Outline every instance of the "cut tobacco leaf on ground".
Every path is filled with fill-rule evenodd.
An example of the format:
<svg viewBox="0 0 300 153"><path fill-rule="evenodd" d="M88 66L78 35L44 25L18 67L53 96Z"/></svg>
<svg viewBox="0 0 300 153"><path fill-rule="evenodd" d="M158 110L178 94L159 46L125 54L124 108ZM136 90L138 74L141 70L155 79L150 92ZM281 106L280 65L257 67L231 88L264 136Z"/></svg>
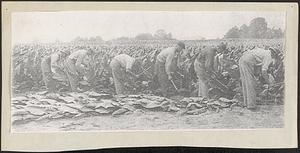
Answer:
<svg viewBox="0 0 300 153"><path fill-rule="evenodd" d="M30 107L26 107L26 109L30 114L34 115L41 116L46 114L44 109L42 108L33 107L29 106Z"/></svg>
<svg viewBox="0 0 300 153"><path fill-rule="evenodd" d="M129 110L125 108L121 108L112 113L113 116L117 115L121 115L124 114L129 111Z"/></svg>

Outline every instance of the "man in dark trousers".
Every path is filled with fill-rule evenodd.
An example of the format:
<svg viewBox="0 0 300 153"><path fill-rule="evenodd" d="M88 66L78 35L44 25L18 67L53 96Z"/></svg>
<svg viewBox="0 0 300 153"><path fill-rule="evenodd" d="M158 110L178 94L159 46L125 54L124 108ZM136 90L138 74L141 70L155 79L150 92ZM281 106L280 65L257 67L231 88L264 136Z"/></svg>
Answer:
<svg viewBox="0 0 300 153"><path fill-rule="evenodd" d="M113 58L110 64L110 67L112 70L113 77L116 94L126 94L125 86L125 82L129 81L128 75L134 75L135 78L139 78L132 72L136 70L137 70L138 66L141 66L141 62L139 60L132 57L126 54L119 54ZM131 81L130 83L132 83Z"/></svg>
<svg viewBox="0 0 300 153"><path fill-rule="evenodd" d="M209 79L209 75L214 71L214 59L216 55L217 51L217 48L215 47L205 47L198 55L194 63L194 69L197 75L198 81L198 87L199 85L198 92L198 96L205 97L209 97L208 93L209 89L209 85L208 83Z"/></svg>
<svg viewBox="0 0 300 153"><path fill-rule="evenodd" d="M66 64L65 68L67 73L69 83L73 92L81 92L81 90L79 87L79 83L82 77L83 76L84 76L89 67L90 62L92 58L93 50L89 48L87 49L81 49L74 52L66 59Z"/></svg>
<svg viewBox="0 0 300 153"><path fill-rule="evenodd" d="M170 82L172 79L172 74L175 70L177 66L177 62L182 50L185 49L185 44L182 42L178 42L174 47L170 47L162 50L158 55L156 58L155 69L155 75L157 76L159 84L163 93L163 96L167 96L168 94L168 87L169 89Z"/></svg>

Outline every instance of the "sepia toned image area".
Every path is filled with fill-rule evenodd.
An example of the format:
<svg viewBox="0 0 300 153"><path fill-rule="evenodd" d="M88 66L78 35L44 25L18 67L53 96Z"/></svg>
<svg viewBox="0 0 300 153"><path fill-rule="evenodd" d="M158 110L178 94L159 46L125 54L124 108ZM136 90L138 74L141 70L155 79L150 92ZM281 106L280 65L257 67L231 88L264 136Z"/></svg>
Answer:
<svg viewBox="0 0 300 153"><path fill-rule="evenodd" d="M223 129L245 129L284 128L284 70L286 19L285 12L195 11L63 11L59 12L16 12L12 13L11 93L11 126L12 132L96 131L127 130L172 130Z"/></svg>

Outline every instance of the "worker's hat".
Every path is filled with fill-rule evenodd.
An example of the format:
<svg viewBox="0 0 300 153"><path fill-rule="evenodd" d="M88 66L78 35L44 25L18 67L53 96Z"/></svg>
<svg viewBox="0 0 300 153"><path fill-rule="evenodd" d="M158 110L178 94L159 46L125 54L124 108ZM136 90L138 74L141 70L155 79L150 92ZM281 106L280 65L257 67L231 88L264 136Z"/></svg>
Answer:
<svg viewBox="0 0 300 153"><path fill-rule="evenodd" d="M70 54L70 50L66 49L68 48L63 48L59 51L62 53L69 55Z"/></svg>
<svg viewBox="0 0 300 153"><path fill-rule="evenodd" d="M268 49L276 55L280 54L280 51L277 49L272 47L268 47L270 48Z"/></svg>
<svg viewBox="0 0 300 153"><path fill-rule="evenodd" d="M141 57L137 57L139 58L135 58L135 65L137 65L141 66L143 62L143 58Z"/></svg>
<svg viewBox="0 0 300 153"><path fill-rule="evenodd" d="M177 42L177 45L184 49L185 49L185 45L182 41L178 41L180 42Z"/></svg>
<svg viewBox="0 0 300 153"><path fill-rule="evenodd" d="M226 48L227 47L227 43L223 42L222 42L217 46L220 48Z"/></svg>
<svg viewBox="0 0 300 153"><path fill-rule="evenodd" d="M87 49L89 55L91 55L95 53L95 52L92 48L88 46Z"/></svg>

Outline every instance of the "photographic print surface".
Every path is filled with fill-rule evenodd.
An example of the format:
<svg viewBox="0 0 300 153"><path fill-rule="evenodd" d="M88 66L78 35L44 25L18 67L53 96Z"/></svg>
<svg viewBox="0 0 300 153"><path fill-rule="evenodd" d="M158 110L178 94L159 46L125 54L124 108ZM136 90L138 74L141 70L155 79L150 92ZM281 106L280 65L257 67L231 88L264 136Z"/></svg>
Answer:
<svg viewBox="0 0 300 153"><path fill-rule="evenodd" d="M284 128L284 85L285 27L285 12L268 12L182 11L62 11L60 12L17 12L12 14L12 52L11 71L12 77L11 116L12 132L85 131L128 130L170 130L193 129L241 129Z"/></svg>

